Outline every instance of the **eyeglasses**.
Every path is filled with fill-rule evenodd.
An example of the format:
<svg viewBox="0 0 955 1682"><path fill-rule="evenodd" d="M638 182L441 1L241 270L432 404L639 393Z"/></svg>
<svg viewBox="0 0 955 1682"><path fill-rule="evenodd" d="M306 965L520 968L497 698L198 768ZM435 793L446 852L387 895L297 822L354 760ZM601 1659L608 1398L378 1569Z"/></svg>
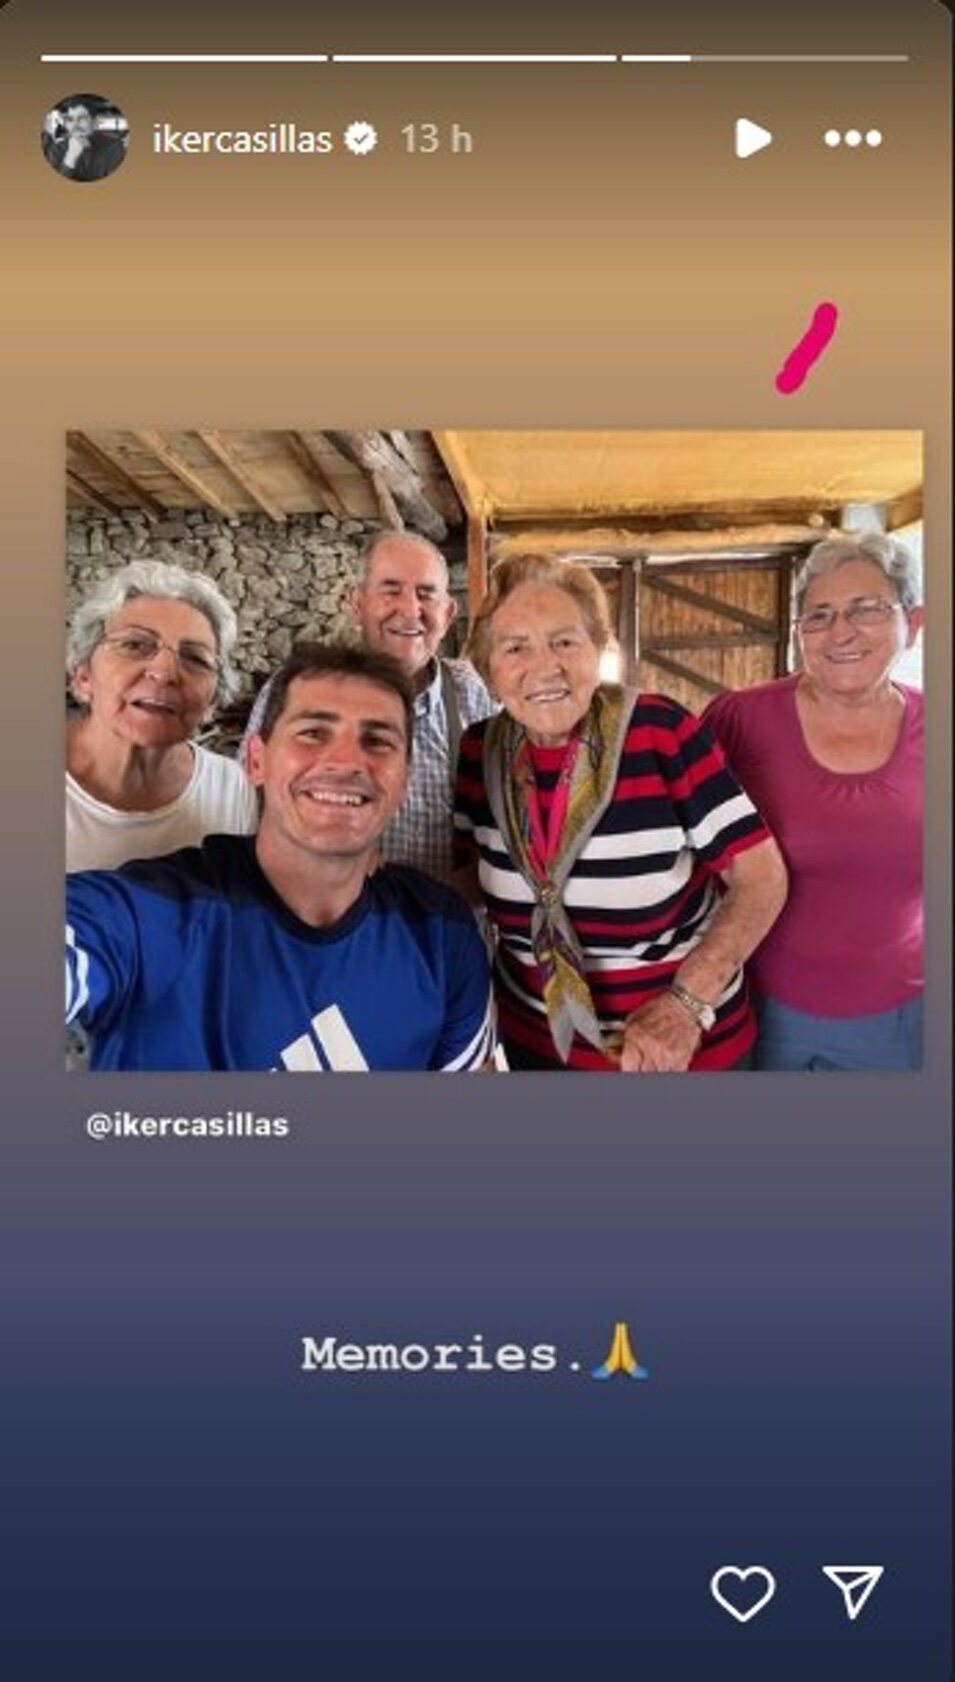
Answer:
<svg viewBox="0 0 955 1682"><path fill-rule="evenodd" d="M147 664L163 649L171 653L181 670L194 677L217 679L220 671L220 663L217 656L202 644L183 642L175 646L154 633L138 630L107 634L100 640L119 658L132 664Z"/></svg>
<svg viewBox="0 0 955 1682"><path fill-rule="evenodd" d="M890 602L882 598L862 598L854 601L842 609L827 606L811 610L797 619L796 623L803 634L813 634L830 631L839 619L844 618L849 625L862 628L881 626L890 616L903 609L900 602Z"/></svg>

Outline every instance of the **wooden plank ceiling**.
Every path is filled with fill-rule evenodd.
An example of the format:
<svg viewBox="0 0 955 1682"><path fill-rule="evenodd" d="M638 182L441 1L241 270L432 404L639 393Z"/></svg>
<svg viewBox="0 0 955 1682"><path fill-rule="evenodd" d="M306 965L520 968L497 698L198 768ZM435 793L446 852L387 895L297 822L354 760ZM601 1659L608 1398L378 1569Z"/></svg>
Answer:
<svg viewBox="0 0 955 1682"><path fill-rule="evenodd" d="M534 431L228 431L210 428L191 431L70 432L67 453L68 506L112 514L134 507L157 519L167 510L208 508L227 520L258 512L279 523L293 513L318 512L411 528L443 543L467 514L476 554L489 538L492 554L506 552L509 537L536 529L539 546L568 551L586 544L594 555L635 553L666 532L663 551L701 532L780 542L797 541L836 521L847 504L881 504L890 528L921 515L921 434L906 431L616 432Z"/></svg>
<svg viewBox="0 0 955 1682"><path fill-rule="evenodd" d="M76 431L67 434L68 507L111 514L137 508L153 520L172 510L208 509L230 521L255 512L280 523L295 513L328 513L340 518L378 520L394 528L408 527L441 542L462 519L461 505L428 433L420 432L228 431L210 428L191 431Z"/></svg>
<svg viewBox="0 0 955 1682"><path fill-rule="evenodd" d="M742 515L749 521L762 516L797 521L854 503L896 505L918 493L922 484L921 434L907 431L727 431L637 432L499 431L437 432L434 437L469 515L494 525L538 522L672 519L678 515L702 515L727 521Z"/></svg>
<svg viewBox="0 0 955 1682"><path fill-rule="evenodd" d="M916 432L711 432L443 432L433 435L468 516L468 588L472 611L485 593L489 562L508 554L535 550L581 559L596 568L613 607L621 675L644 688L660 687L694 710L721 691L766 681L789 669L792 570L809 546L835 526L867 524L895 528L921 517L922 437Z"/></svg>

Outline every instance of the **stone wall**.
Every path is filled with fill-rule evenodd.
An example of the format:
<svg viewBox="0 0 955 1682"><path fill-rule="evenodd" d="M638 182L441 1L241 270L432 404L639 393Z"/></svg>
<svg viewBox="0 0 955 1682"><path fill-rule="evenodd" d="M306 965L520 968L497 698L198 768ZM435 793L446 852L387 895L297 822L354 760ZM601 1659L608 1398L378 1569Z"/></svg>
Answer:
<svg viewBox="0 0 955 1682"><path fill-rule="evenodd" d="M243 685L237 713L243 716L263 680L288 653L297 638L350 639L354 628L346 597L356 577L356 558L378 523L316 514L291 515L280 527L265 516L250 515L231 523L204 512L171 513L161 521L152 521L132 509L114 517L74 513L69 516L67 530L67 616L71 616L78 602L108 573L134 559L158 559L210 575L236 610L240 631L234 660ZM461 598L465 587L464 568L452 562L452 590Z"/></svg>

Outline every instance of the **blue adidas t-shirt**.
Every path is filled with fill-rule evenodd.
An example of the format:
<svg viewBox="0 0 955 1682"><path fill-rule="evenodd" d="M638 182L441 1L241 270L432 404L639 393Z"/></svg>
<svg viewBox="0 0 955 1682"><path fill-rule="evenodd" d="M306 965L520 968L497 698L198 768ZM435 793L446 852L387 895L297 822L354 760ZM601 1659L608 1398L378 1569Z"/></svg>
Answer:
<svg viewBox="0 0 955 1682"><path fill-rule="evenodd" d="M81 1022L91 1035L91 1068L103 1070L463 1070L481 1067L493 1049L493 1020L487 954L471 911L459 894L410 867L386 867L368 878L357 902L336 925L316 929L299 921L274 891L255 861L254 838L222 835L164 858L134 862L116 871L81 872L67 878L67 1019Z"/></svg>

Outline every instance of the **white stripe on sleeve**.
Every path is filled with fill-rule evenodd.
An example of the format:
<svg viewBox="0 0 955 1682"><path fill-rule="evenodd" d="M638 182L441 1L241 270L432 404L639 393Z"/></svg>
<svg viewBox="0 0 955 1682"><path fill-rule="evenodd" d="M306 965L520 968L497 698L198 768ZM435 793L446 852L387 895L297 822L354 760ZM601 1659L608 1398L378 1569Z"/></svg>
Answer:
<svg viewBox="0 0 955 1682"><path fill-rule="evenodd" d="M453 1072L465 1069L483 1066L493 1053L495 1042L495 1016L492 990L489 989L487 1006L484 1018L477 1032L462 1052L451 1061L441 1067L441 1072Z"/></svg>
<svg viewBox="0 0 955 1682"><path fill-rule="evenodd" d="M66 924L66 1024L72 1023L89 1002L89 956L77 943L75 931L71 925Z"/></svg>
<svg viewBox="0 0 955 1682"><path fill-rule="evenodd" d="M756 810L747 795L742 792L718 806L704 816L688 833L692 845L698 850L711 846L727 830L743 819L751 818Z"/></svg>

